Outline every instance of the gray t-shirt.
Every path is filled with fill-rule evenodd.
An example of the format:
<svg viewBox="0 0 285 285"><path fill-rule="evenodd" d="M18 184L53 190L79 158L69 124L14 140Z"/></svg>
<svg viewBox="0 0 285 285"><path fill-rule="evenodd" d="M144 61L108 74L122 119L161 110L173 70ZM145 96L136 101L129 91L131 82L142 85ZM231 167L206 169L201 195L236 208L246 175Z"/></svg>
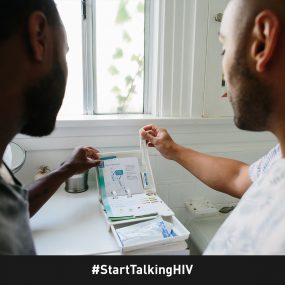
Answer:
<svg viewBox="0 0 285 285"><path fill-rule="evenodd" d="M14 185L5 182L0 175L0 255L35 255L36 253L31 231L29 223L28 199L28 194L27 190L23 188L21 184L13 175L10 171L9 171L15 183Z"/></svg>

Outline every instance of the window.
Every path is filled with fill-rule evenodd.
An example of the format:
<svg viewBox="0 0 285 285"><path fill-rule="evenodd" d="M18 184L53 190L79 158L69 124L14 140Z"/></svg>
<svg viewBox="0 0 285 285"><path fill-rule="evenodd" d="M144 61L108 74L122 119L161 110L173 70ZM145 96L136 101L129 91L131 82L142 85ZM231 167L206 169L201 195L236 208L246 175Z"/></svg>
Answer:
<svg viewBox="0 0 285 285"><path fill-rule="evenodd" d="M204 101L204 78L207 36L207 22L209 10L209 1L187 0L176 1L156 0L55 0L57 4L67 31L70 49L68 56L69 75L65 99L60 114L82 114L89 115L100 114L150 114L156 117L185 118L202 118Z"/></svg>
<svg viewBox="0 0 285 285"><path fill-rule="evenodd" d="M60 14L66 29L70 50L67 57L69 72L67 87L64 101L59 115L80 114L143 113L144 99L145 47L145 25L146 11L145 6L147 1L143 0L91 0L87 1L75 0L55 0Z"/></svg>

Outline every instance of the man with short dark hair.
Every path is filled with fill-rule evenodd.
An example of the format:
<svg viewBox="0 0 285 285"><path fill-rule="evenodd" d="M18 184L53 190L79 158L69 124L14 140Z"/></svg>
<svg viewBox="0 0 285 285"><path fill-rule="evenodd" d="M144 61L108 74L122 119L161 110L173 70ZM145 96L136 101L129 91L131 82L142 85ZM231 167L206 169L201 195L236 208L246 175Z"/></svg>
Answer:
<svg viewBox="0 0 285 285"><path fill-rule="evenodd" d="M0 154L2 159L6 147L16 134L20 133L40 137L50 134L54 128L57 115L62 103L65 91L67 75L66 55L68 48L65 30L53 0L9 0L1 2L0 17L0 126ZM0 166L0 254L6 254L27 255L36 254L29 223L29 218L50 198L64 181L75 174L81 173L99 164L97 150L91 147L77 147L71 157L67 160L56 170L31 184L26 191L3 162Z"/></svg>
<svg viewBox="0 0 285 285"><path fill-rule="evenodd" d="M223 46L223 68L228 89L228 95L234 110L234 122L238 128L253 131L270 131L278 138L279 144L275 147L264 157L250 166L242 162L225 158L210 156L176 144L165 129L151 125L143 127L140 131L141 136L148 141L149 145L154 147L165 157L176 161L213 189L241 198L237 206L219 229L204 252L205 255L244 255L285 254L285 162L284 158L285 146L285 82L284 78L285 70L285 0L231 0L225 10L219 35L220 40Z"/></svg>

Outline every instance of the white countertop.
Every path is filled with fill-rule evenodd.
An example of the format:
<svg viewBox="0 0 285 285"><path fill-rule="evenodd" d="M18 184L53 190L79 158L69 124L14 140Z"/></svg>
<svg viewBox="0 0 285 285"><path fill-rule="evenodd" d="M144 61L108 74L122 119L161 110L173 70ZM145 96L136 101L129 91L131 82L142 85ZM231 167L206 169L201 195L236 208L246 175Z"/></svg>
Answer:
<svg viewBox="0 0 285 285"><path fill-rule="evenodd" d="M64 190L64 183L58 190L34 216L30 220L31 227L36 249L37 255L120 255L121 253L112 232L107 225L106 220L102 212L98 197L98 191L95 186L89 183L89 189L81 193L69 193ZM182 241L161 247L145 249L145 253L137 252L137 254L158 254L177 254L182 255L189 254L189 250L186 249L187 245L185 241Z"/></svg>
<svg viewBox="0 0 285 285"><path fill-rule="evenodd" d="M108 230L102 213L99 208L98 191L90 185L87 191L80 193L69 193L64 190L63 184L54 195L47 202L30 220L37 253L39 255L79 255L106 254L114 253L119 254L119 249L114 239L112 232Z"/></svg>

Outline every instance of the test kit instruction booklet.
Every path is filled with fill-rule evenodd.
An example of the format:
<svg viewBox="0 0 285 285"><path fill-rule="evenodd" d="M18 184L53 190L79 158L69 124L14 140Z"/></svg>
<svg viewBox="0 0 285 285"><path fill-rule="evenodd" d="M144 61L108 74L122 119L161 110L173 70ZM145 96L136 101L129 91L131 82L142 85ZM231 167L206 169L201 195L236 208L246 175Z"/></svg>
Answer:
<svg viewBox="0 0 285 285"><path fill-rule="evenodd" d="M113 156L107 157L102 156L102 164L98 167L98 180L101 197L105 212L109 219L113 221L118 220L137 218L139 217L154 216L160 214L168 215L173 214L166 204L157 196L155 192L149 191L150 187L149 183L151 178L147 176L146 172L141 169L138 157L134 156L126 157L117 157Z"/></svg>

